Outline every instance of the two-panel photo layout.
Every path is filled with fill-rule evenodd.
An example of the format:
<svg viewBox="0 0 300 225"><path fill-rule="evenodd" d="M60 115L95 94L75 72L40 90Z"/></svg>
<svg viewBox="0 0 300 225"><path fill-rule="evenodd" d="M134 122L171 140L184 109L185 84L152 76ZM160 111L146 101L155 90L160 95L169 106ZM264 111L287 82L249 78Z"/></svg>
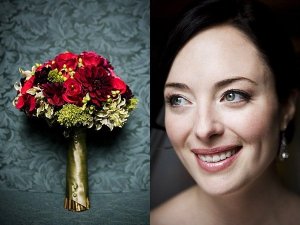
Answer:
<svg viewBox="0 0 300 225"><path fill-rule="evenodd" d="M261 225L300 225L300 2L295 0L140 0L2 0L0 7L0 225Z"/></svg>

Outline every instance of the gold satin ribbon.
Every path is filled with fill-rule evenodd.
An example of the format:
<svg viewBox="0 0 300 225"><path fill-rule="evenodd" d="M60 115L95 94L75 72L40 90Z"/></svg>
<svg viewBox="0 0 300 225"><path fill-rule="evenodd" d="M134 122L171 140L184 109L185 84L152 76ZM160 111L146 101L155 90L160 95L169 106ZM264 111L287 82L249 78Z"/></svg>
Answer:
<svg viewBox="0 0 300 225"><path fill-rule="evenodd" d="M88 183L87 158L86 139L86 135L84 130L78 130L80 129L74 131L74 133L71 137L70 143L68 151L67 162L66 185L66 189L65 208L69 210L78 212L86 210L90 208L88 193Z"/></svg>

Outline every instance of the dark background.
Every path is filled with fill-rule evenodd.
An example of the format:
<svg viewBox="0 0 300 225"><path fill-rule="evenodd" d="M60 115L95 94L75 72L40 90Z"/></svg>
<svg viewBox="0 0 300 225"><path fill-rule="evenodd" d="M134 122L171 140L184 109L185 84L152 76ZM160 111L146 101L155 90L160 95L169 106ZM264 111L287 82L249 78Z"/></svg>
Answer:
<svg viewBox="0 0 300 225"><path fill-rule="evenodd" d="M150 70L151 77L150 81L151 111L151 208L153 208L182 190L186 188L194 183L179 161L170 144L163 128L163 91L164 79L161 75L158 67L160 58L168 36L176 20L182 9L192 2L192 0L151 0L151 37L150 41L151 46L150 53L151 59L150 64L151 72ZM296 51L298 60L300 66L300 0L261 0L278 14L290 36ZM283 174L283 179L291 188L300 194L300 174L294 171L299 171L298 162L300 158L299 144L300 136L299 131L300 121L297 121L297 127L294 140L289 147L290 148L291 156L288 161L283 164L279 171ZM300 107L298 107L298 119L300 115Z"/></svg>

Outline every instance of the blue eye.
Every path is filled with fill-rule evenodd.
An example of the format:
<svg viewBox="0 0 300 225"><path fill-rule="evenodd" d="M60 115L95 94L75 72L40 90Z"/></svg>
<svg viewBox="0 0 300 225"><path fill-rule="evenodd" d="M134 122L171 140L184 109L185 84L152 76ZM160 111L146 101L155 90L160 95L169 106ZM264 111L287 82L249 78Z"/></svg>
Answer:
<svg viewBox="0 0 300 225"><path fill-rule="evenodd" d="M177 95L172 95L174 96L167 97L167 98L166 102L172 106L181 106L185 105L189 103L184 97Z"/></svg>
<svg viewBox="0 0 300 225"><path fill-rule="evenodd" d="M244 101L249 101L250 99L250 95L247 93L243 91L237 90L229 90L225 92L221 99L222 100L229 102L230 102L236 103Z"/></svg>

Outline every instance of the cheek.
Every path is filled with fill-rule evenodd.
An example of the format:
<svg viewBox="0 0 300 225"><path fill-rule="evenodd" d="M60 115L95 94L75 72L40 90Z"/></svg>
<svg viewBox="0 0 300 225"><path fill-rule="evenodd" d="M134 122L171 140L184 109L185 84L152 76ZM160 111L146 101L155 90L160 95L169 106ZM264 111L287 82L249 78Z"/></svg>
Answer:
<svg viewBox="0 0 300 225"><path fill-rule="evenodd" d="M275 141L278 136L279 132L279 118L276 109L269 108L257 110L260 108L256 106L255 110L250 110L241 112L233 117L231 116L232 120L227 120L227 125L239 136L247 143L254 144L253 142L257 142L256 144L263 145L272 145L277 142Z"/></svg>

